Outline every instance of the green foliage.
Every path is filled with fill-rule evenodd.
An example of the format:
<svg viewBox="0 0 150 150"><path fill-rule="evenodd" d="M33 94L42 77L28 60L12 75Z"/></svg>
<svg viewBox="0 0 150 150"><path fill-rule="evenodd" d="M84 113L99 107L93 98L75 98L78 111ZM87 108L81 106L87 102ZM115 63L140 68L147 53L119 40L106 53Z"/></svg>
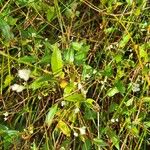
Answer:
<svg viewBox="0 0 150 150"><path fill-rule="evenodd" d="M11 28L7 22L0 16L0 29L2 33L2 35L7 41L12 39L13 37L13 33L11 32Z"/></svg>
<svg viewBox="0 0 150 150"><path fill-rule="evenodd" d="M122 1L116 0L87 1L81 0L56 0L52 1L48 0L25 0L7 1L1 0L0 3L0 103L0 149L30 149L35 150L39 149L52 150L58 149L63 150L74 149L72 150L111 149L140 149L145 150L149 143L148 141L150 134L149 130L150 124L149 120L150 100L149 90L150 82L149 74L150 70L150 56L149 52L150 48L149 39L150 28L149 13L149 5L147 0L139 0L135 1L131 0Z"/></svg>
<svg viewBox="0 0 150 150"><path fill-rule="evenodd" d="M63 62L61 54L61 52L58 48L57 44L56 44L52 46L53 52L51 58L51 65L52 71L54 74L58 74L58 73L62 72L63 66Z"/></svg>
<svg viewBox="0 0 150 150"><path fill-rule="evenodd" d="M56 105L52 106L49 110L48 115L47 113L45 122L48 127L50 127L51 123L52 125L53 119L54 117L57 112L58 105Z"/></svg>

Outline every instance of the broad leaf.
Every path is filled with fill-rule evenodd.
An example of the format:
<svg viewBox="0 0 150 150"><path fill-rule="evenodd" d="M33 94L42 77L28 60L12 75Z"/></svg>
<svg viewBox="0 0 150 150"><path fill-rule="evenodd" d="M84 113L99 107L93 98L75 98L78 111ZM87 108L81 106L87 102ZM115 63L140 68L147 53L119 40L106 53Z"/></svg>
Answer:
<svg viewBox="0 0 150 150"><path fill-rule="evenodd" d="M74 102L78 102L86 100L85 99L82 94L74 93L76 94L73 94L69 96L65 96L64 99L64 100Z"/></svg>
<svg viewBox="0 0 150 150"><path fill-rule="evenodd" d="M71 133L71 131L69 127L68 126L64 121L60 120L57 125L57 129L58 127L62 132L64 134L69 137Z"/></svg>
<svg viewBox="0 0 150 150"><path fill-rule="evenodd" d="M2 36L7 40L11 40L13 37L13 32L12 34L10 26L6 23L8 22L4 21L0 16L0 29L2 32Z"/></svg>
<svg viewBox="0 0 150 150"><path fill-rule="evenodd" d="M61 52L58 48L57 44L53 45L53 52L51 58L51 67L54 74L58 74L58 73L62 72L63 66L63 62Z"/></svg>
<svg viewBox="0 0 150 150"><path fill-rule="evenodd" d="M111 97L120 92L118 90L115 86L114 88L109 89L107 93L107 96Z"/></svg>

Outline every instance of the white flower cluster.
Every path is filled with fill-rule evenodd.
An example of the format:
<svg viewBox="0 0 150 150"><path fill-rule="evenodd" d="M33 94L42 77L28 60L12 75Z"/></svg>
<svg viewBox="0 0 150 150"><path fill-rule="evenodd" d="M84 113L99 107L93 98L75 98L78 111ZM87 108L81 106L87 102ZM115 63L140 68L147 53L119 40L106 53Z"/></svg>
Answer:
<svg viewBox="0 0 150 150"><path fill-rule="evenodd" d="M9 114L10 113L7 112L3 113L4 117L4 121L8 120L8 116Z"/></svg>
<svg viewBox="0 0 150 150"><path fill-rule="evenodd" d="M112 123L120 121L117 119L119 118L114 119L113 117L111 120Z"/></svg>
<svg viewBox="0 0 150 150"><path fill-rule="evenodd" d="M18 71L18 76L22 79L27 82L29 80L31 72L31 70L27 69L23 69ZM25 86L17 84L15 84L11 86L11 89L14 91L18 92L18 93L23 91L25 88Z"/></svg>
<svg viewBox="0 0 150 150"><path fill-rule="evenodd" d="M86 134L86 127L84 126L80 128L79 129L80 135L84 135ZM80 136L79 135L75 130L74 132L74 136L76 137Z"/></svg>
<svg viewBox="0 0 150 150"><path fill-rule="evenodd" d="M132 91L135 92L141 91L140 90L140 85L135 83L133 83L132 87Z"/></svg>

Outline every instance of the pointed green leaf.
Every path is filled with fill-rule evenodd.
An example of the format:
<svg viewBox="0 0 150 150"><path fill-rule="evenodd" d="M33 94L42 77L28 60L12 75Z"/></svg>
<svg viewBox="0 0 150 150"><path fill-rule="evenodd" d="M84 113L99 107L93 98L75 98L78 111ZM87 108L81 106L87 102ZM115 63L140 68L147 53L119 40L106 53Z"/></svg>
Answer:
<svg viewBox="0 0 150 150"><path fill-rule="evenodd" d="M50 126L52 123L54 117L57 112L57 109L58 105L56 104L57 105L53 105L49 110L48 115L47 113L45 122L48 127L50 127Z"/></svg>
<svg viewBox="0 0 150 150"><path fill-rule="evenodd" d="M38 59L34 56L26 56L28 55L21 57L20 59L19 57L19 62L31 63L35 63L37 60Z"/></svg>
<svg viewBox="0 0 150 150"><path fill-rule="evenodd" d="M48 21L50 22L53 18L55 14L55 8L52 6L50 6L47 10L46 16Z"/></svg>
<svg viewBox="0 0 150 150"><path fill-rule="evenodd" d="M51 58L51 67L54 74L58 74L58 73L62 72L63 66L63 62L61 52L58 48L57 44L53 45L53 52Z"/></svg>

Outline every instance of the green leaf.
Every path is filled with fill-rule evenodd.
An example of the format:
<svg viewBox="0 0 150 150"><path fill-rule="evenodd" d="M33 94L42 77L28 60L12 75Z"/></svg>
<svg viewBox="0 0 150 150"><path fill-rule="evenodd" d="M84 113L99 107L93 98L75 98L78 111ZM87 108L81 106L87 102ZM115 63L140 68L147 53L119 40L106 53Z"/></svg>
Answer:
<svg viewBox="0 0 150 150"><path fill-rule="evenodd" d="M50 127L50 126L52 123L54 117L57 112L58 105L56 104L57 105L53 105L49 110L48 115L47 113L45 122L48 127Z"/></svg>
<svg viewBox="0 0 150 150"><path fill-rule="evenodd" d="M72 10L72 9L67 8L65 12L66 17L69 19L70 18L74 18L75 14Z"/></svg>
<svg viewBox="0 0 150 150"><path fill-rule="evenodd" d="M86 78L90 78L93 73L93 68L91 66L84 64L83 67L82 76L82 80L85 80Z"/></svg>
<svg viewBox="0 0 150 150"><path fill-rule="evenodd" d="M117 80L119 81L116 81L115 85L120 93L123 94L125 93L125 89L126 90L124 85L122 81L121 80Z"/></svg>
<svg viewBox="0 0 150 150"><path fill-rule="evenodd" d="M126 2L127 2L129 6L131 6L133 2L133 0L126 0Z"/></svg>
<svg viewBox="0 0 150 150"><path fill-rule="evenodd" d="M107 134L108 136L111 140L113 144L117 149L118 150L120 150L119 141L121 140L119 138L113 130L109 128L107 128Z"/></svg>
<svg viewBox="0 0 150 150"><path fill-rule="evenodd" d="M82 47L83 43L81 42L72 42L72 48L77 51L81 51L80 50Z"/></svg>
<svg viewBox="0 0 150 150"><path fill-rule="evenodd" d="M76 85L75 87L74 83L70 83L65 87L64 92L65 95L70 94L74 89L75 91Z"/></svg>
<svg viewBox="0 0 150 150"><path fill-rule="evenodd" d="M13 37L13 32L12 34L10 26L6 23L8 22L4 21L0 16L0 29L2 32L2 36L7 40L11 40Z"/></svg>
<svg viewBox="0 0 150 150"><path fill-rule="evenodd" d="M4 82L4 88L10 85L12 80L14 79L14 77L10 75L7 75Z"/></svg>
<svg viewBox="0 0 150 150"><path fill-rule="evenodd" d="M140 46L139 45L139 50L140 58L144 58L144 61L146 62L150 61L148 59L148 54L146 50L147 49L145 44L144 44Z"/></svg>
<svg viewBox="0 0 150 150"><path fill-rule="evenodd" d="M104 147L109 145L101 139L97 138L94 138L93 140L94 144L96 144L97 146Z"/></svg>
<svg viewBox="0 0 150 150"><path fill-rule="evenodd" d="M111 97L120 92L118 91L117 87L115 87L110 89L109 89L107 93L107 96Z"/></svg>
<svg viewBox="0 0 150 150"><path fill-rule="evenodd" d="M130 36L132 36L128 34L124 34L121 41L120 40L119 46L120 48L124 48L126 44L127 44L130 39Z"/></svg>
<svg viewBox="0 0 150 150"><path fill-rule="evenodd" d="M80 65L81 64L82 64L86 61L88 52L90 48L90 46L88 45L83 45L80 50L81 51L77 51L77 53L75 55L75 60L76 64Z"/></svg>
<svg viewBox="0 0 150 150"><path fill-rule="evenodd" d="M35 80L34 82L29 85L29 89L33 89L34 90L48 86L49 86L48 81L50 81L50 80L54 82L51 76L47 75L40 77Z"/></svg>
<svg viewBox="0 0 150 150"><path fill-rule="evenodd" d="M150 97L143 97L143 101L146 102L150 102Z"/></svg>
<svg viewBox="0 0 150 150"><path fill-rule="evenodd" d="M37 58L34 56L27 56L26 54L26 56L19 58L19 62L32 63L33 63L37 62Z"/></svg>
<svg viewBox="0 0 150 150"><path fill-rule="evenodd" d="M53 52L51 58L51 67L54 74L60 74L58 73L62 72L63 66L63 62L61 52L58 48L57 44L56 44L52 46L53 48Z"/></svg>
<svg viewBox="0 0 150 150"><path fill-rule="evenodd" d="M64 121L60 120L57 125L57 129L58 127L62 132L63 134L69 137L70 137L71 131L69 127L68 126Z"/></svg>
<svg viewBox="0 0 150 150"><path fill-rule="evenodd" d="M49 8L47 10L46 16L48 21L50 22L53 18L55 14L55 8L53 6L49 6Z"/></svg>
<svg viewBox="0 0 150 150"><path fill-rule="evenodd" d="M112 66L110 65L109 65L105 67L103 74L104 76L111 77L113 74Z"/></svg>
<svg viewBox="0 0 150 150"><path fill-rule="evenodd" d="M115 60L117 64L118 63L122 61L122 56L123 55L119 54L115 56Z"/></svg>
<svg viewBox="0 0 150 150"><path fill-rule="evenodd" d="M133 103L134 99L132 98L130 99L126 102L125 103L126 106L131 106Z"/></svg>
<svg viewBox="0 0 150 150"><path fill-rule="evenodd" d="M46 55L42 57L39 63L42 64L50 64L51 62L51 55Z"/></svg>
<svg viewBox="0 0 150 150"><path fill-rule="evenodd" d="M150 128L150 122L144 122L144 126L147 128Z"/></svg>
<svg viewBox="0 0 150 150"><path fill-rule="evenodd" d="M74 49L70 49L72 48L68 49L67 50L64 56L64 57L67 63L72 64L74 61Z"/></svg>
<svg viewBox="0 0 150 150"><path fill-rule="evenodd" d="M69 96L64 96L64 100L74 102L80 102L85 100L85 99L82 94L74 93L76 94L73 94Z"/></svg>
<svg viewBox="0 0 150 150"><path fill-rule="evenodd" d="M90 139L86 139L86 140L82 137L84 142L82 146L81 150L91 150L92 148L92 141Z"/></svg>

